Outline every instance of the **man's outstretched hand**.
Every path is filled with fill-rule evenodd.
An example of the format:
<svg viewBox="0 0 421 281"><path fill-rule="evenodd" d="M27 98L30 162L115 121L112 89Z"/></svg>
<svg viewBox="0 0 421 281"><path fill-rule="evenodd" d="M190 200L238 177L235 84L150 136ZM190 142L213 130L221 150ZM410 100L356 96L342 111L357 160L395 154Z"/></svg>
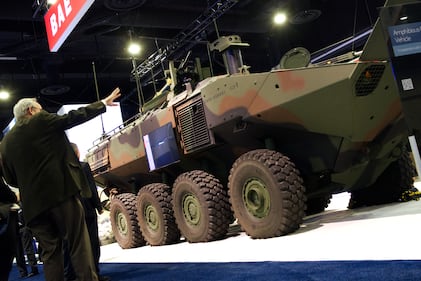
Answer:
<svg viewBox="0 0 421 281"><path fill-rule="evenodd" d="M114 106L118 105L113 101L116 99L120 97L121 95L120 89L118 88L119 87L115 88L111 94L102 100L107 106Z"/></svg>

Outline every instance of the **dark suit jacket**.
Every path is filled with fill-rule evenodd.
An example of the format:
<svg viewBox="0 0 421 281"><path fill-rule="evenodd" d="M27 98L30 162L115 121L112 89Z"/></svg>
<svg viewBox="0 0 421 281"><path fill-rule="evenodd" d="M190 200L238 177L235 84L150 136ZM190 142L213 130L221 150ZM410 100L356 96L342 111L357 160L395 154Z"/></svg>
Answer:
<svg viewBox="0 0 421 281"><path fill-rule="evenodd" d="M99 101L84 107L74 110L62 116L42 111L30 118L19 121L6 135L0 145L0 151L2 158L4 176L8 184L19 188L21 197L23 213L26 223L30 224L34 218L62 202L79 193L83 186L87 186L87 181L79 162L65 134L65 130L87 121L106 111L105 105Z"/></svg>
<svg viewBox="0 0 421 281"><path fill-rule="evenodd" d="M97 215L96 211L97 209L99 213L102 209L102 207L100 199L98 193L96 184L92 174L92 172L88 163L86 162L80 162L82 168L87 178L88 183L90 191L92 195L92 196L88 198L84 197L80 198L83 205L85 212L85 217L96 217Z"/></svg>

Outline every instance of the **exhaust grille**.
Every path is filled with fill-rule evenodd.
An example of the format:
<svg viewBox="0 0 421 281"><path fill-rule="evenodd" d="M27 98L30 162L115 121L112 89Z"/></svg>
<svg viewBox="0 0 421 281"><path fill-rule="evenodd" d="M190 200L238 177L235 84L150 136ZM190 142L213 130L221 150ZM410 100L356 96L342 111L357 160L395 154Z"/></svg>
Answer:
<svg viewBox="0 0 421 281"><path fill-rule="evenodd" d="M184 149L185 153L189 153L193 151L211 144L211 139L207 125L202 99L198 99L187 106L182 108L178 112L178 116L179 128L182 140L184 145Z"/></svg>
<svg viewBox="0 0 421 281"><path fill-rule="evenodd" d="M372 65L368 67L360 74L360 75L355 86L356 94L358 96L365 96L373 92L376 88L383 74L385 69L385 65Z"/></svg>

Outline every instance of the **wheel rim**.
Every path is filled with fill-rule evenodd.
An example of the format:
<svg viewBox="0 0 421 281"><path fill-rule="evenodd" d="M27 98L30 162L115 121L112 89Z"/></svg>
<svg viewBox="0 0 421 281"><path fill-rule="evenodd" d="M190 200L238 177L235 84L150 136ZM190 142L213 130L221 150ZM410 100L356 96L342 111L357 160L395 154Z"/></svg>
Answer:
<svg viewBox="0 0 421 281"><path fill-rule="evenodd" d="M245 184L243 188L243 199L246 207L249 213L258 218L263 218L269 214L270 204L270 196L265 184L261 180L254 178L248 180Z"/></svg>
<svg viewBox="0 0 421 281"><path fill-rule="evenodd" d="M150 204L145 207L145 210L144 214L146 222L149 228L153 230L157 230L159 227L159 222L156 209L151 205Z"/></svg>
<svg viewBox="0 0 421 281"><path fill-rule="evenodd" d="M127 221L123 213L119 212L118 212L116 216L116 220L118 229L121 234L126 235L128 232Z"/></svg>
<svg viewBox="0 0 421 281"><path fill-rule="evenodd" d="M199 200L192 194L188 194L184 196L182 205L183 207L183 214L187 222L191 225L198 225L200 221L201 213Z"/></svg>

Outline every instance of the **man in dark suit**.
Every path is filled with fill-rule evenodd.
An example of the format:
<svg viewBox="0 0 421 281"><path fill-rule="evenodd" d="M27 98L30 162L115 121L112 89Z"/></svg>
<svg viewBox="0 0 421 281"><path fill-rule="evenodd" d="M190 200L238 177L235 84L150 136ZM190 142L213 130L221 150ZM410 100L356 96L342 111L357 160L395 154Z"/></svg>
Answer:
<svg viewBox="0 0 421 281"><path fill-rule="evenodd" d="M88 182L88 187L92 195L90 198L80 197L82 204L84 208L85 218L91 244L91 247L94 259L94 262L99 281L107 281L111 280L108 276L100 275L99 261L100 257L100 241L98 231L98 222L97 213L101 214L104 212L98 193L97 187L90 167L88 163L83 161L80 161L81 166L87 178ZM67 247L64 247L64 252L65 280L75 280L75 274L67 253L68 252ZM80 159L80 152L78 146L74 143L70 143L78 159Z"/></svg>
<svg viewBox="0 0 421 281"><path fill-rule="evenodd" d="M46 280L63 280L63 238L68 241L71 260L78 280L98 281L84 217L82 205L76 197L87 183L87 179L73 150L64 131L85 122L97 116L106 111L106 105L115 105L114 100L120 96L120 91L117 87L110 95L102 100L69 112L62 116L44 111L39 103L34 99L27 98L19 100L13 110L16 121L15 125L5 136L0 146L0 152L2 159L4 176L8 184L19 188L21 197L24 219L38 240L42 249L42 258Z"/></svg>

